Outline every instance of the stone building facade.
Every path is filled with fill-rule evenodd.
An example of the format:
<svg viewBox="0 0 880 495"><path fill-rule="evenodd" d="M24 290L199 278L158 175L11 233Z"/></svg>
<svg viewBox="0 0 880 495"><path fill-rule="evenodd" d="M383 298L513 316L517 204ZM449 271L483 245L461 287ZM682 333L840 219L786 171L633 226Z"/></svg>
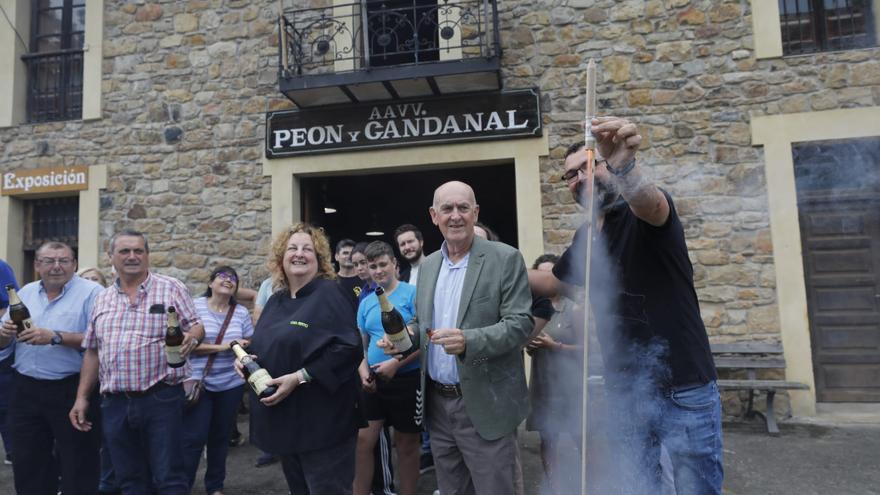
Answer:
<svg viewBox="0 0 880 495"><path fill-rule="evenodd" d="M773 225L775 206L768 168L775 167L760 144L774 141L774 127L754 125L763 117L813 115L830 124L862 121L846 112L866 112L880 123L880 48L865 48L791 56L775 54L772 30L768 40L765 17L770 2L741 0L507 0L499 4L502 89L538 88L548 148L538 161L541 249L560 253L582 219L558 179L563 151L582 134L584 69L588 57L600 61L599 100L601 113L625 116L638 122L644 139L640 159L660 185L672 194L685 225L704 319L713 342L755 340L785 343L789 377L813 383L811 367L792 369L803 356L804 338L809 358L809 327L804 334L803 281L780 293L780 249L792 249L787 238L798 226ZM238 268L246 284L254 288L266 275L265 252L273 230L273 208L283 200L272 193L296 186L275 187L265 159L266 112L295 108L279 91L278 2L230 0L152 1L87 0L87 57L98 51L99 84L90 87L82 119L30 124L22 116L20 93L1 89L0 168L4 171L45 167L88 166L101 187L80 204L80 267L94 263L107 270L106 242L116 229L130 226L149 235L153 268L184 280L193 291L201 291L213 266L226 263ZM0 256L21 267L21 204L28 196L14 195L0 198L0 215L6 223ZM8 35L0 64L11 77L22 78L19 42ZM21 33L26 31L28 2L1 0ZM812 391L802 397L795 413L810 414L816 409ZM297 0L298 8L320 5ZM786 337L786 326L799 330Z"/></svg>

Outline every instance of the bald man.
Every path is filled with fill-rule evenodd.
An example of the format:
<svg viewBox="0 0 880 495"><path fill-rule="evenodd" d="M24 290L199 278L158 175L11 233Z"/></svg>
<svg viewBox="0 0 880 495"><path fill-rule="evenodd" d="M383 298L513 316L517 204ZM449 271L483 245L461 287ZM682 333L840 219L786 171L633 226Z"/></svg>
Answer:
<svg viewBox="0 0 880 495"><path fill-rule="evenodd" d="M433 203L429 210L432 220L444 237L441 249L424 259L417 282L416 314L410 324L415 346L422 349L420 397L426 398L426 423L429 430L440 492L444 495L490 495L514 493L516 447L514 433L528 412L527 390L521 350L534 325L530 313L531 297L524 261L519 251L507 245L475 237L473 229L480 211L472 187L454 180L444 184L435 191ZM386 352L395 353L385 340Z"/></svg>

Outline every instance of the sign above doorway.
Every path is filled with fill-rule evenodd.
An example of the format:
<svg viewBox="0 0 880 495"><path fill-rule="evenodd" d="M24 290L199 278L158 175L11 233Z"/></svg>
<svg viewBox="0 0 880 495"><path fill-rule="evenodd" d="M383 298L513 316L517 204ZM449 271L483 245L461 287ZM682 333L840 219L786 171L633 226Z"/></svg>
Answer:
<svg viewBox="0 0 880 495"><path fill-rule="evenodd" d="M0 195L6 196L11 195L27 195L85 190L89 188L88 179L88 166L82 165L78 166L37 168L33 169L18 169L3 173L0 182Z"/></svg>
<svg viewBox="0 0 880 495"><path fill-rule="evenodd" d="M393 102L369 103L267 113L266 155L269 159L303 154L480 140L492 140L542 135L542 125L538 89L522 91L487 93L445 97L398 100Z"/></svg>

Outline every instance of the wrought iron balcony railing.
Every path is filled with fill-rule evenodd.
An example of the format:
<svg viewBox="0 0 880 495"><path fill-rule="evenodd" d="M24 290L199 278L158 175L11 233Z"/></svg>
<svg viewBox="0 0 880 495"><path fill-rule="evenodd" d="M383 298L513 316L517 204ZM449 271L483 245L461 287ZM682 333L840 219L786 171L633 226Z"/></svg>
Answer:
<svg viewBox="0 0 880 495"><path fill-rule="evenodd" d="M472 72L492 71L500 58L497 5L495 0L362 0L358 2L330 4L320 7L286 10L281 18L280 84L282 91L291 96L290 91L305 90L326 87L346 87L353 84L384 83L387 89L390 81L423 77L435 93L444 93L434 78ZM391 98L397 97L395 88L389 90ZM357 97L350 93L351 100L358 101Z"/></svg>

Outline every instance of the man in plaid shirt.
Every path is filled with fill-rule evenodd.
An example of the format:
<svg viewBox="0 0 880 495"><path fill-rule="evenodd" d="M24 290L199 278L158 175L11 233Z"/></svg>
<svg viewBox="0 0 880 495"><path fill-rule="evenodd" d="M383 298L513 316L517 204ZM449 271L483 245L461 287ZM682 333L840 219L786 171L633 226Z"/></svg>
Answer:
<svg viewBox="0 0 880 495"><path fill-rule="evenodd" d="M86 432L93 426L86 418L90 393L99 380L102 399L101 407L103 432L119 484L125 494L188 494L187 478L183 470L181 437L184 396L182 382L190 373L189 363L179 368L168 368L164 347L164 338L167 322L166 309L173 305L179 316L180 324L185 333L182 354L186 357L204 337L204 330L185 286L178 280L151 272L149 268L149 246L143 234L132 230L124 230L111 237L109 255L119 279L97 297L82 345L85 350L76 401L70 412L70 419L75 428Z"/></svg>

